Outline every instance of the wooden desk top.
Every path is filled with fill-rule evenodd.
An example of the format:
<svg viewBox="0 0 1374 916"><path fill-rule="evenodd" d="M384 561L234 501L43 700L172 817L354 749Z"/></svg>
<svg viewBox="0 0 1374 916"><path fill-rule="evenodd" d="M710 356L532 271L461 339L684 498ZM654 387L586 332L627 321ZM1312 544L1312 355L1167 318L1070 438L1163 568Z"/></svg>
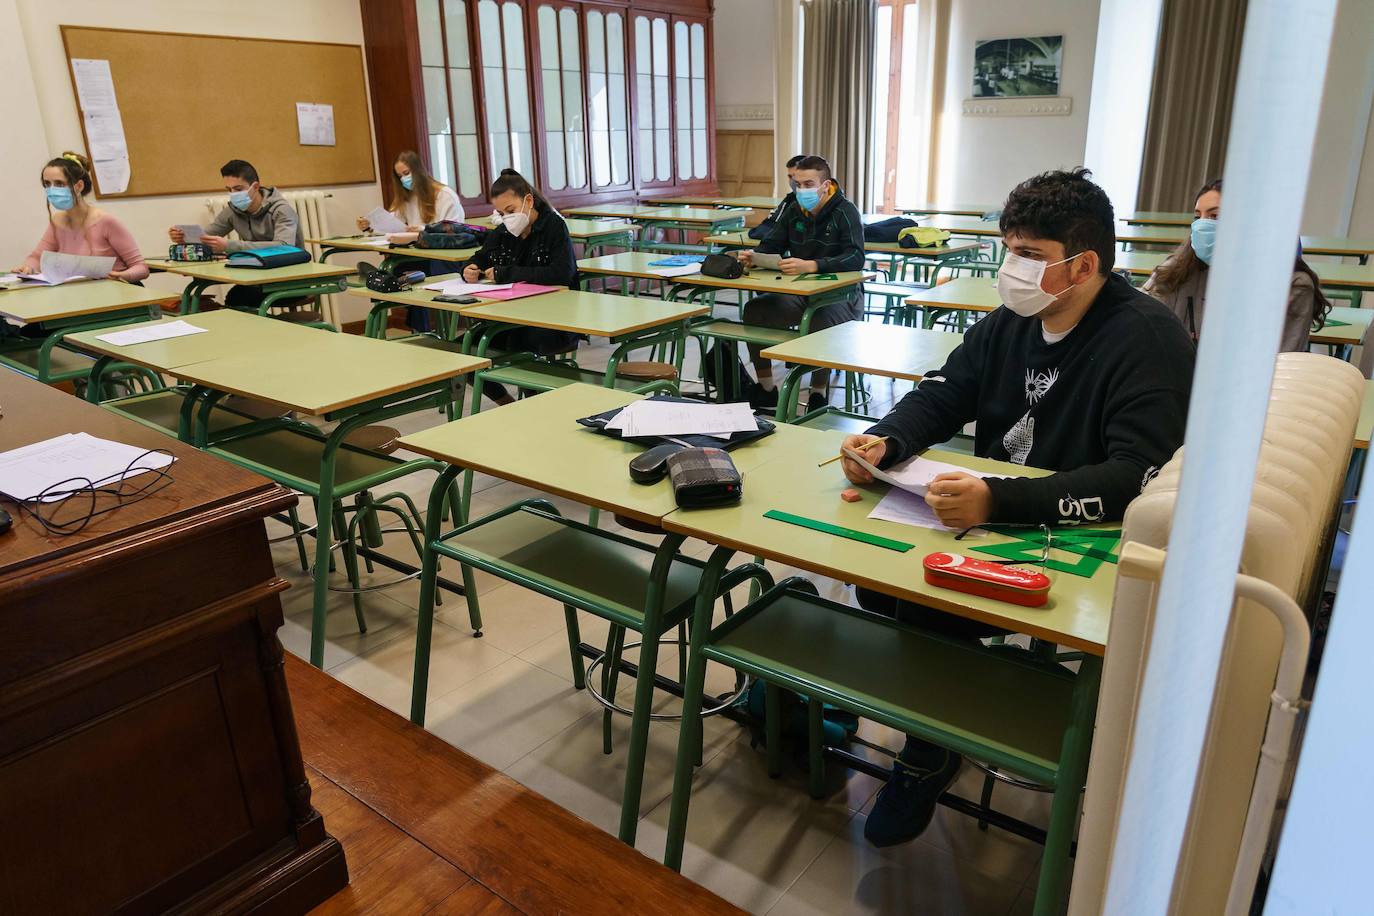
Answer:
<svg viewBox="0 0 1374 916"><path fill-rule="evenodd" d="M577 241L606 237L606 236L637 232L641 228L638 224L628 221L614 221L608 220L568 218L565 222L571 238Z"/></svg>
<svg viewBox="0 0 1374 916"><path fill-rule="evenodd" d="M12 531L0 535L0 578L5 579L7 588L20 586L20 578L41 577L57 563L75 563L74 554L116 555L137 538L145 542L183 526L192 517L209 515L227 523L228 516L255 508L260 515L282 510L295 503L295 497L265 478L209 455L143 425L13 372L0 372L0 404L5 414L0 422L0 451L6 451L71 432L80 432L146 449L166 449L178 459L168 468L174 482L147 498L99 516L77 534L52 536L11 501L0 497L0 503L13 517Z"/></svg>
<svg viewBox="0 0 1374 916"><path fill-rule="evenodd" d="M1311 342L1315 344L1328 344L1354 346L1363 344L1370 328L1371 321L1374 321L1374 309L1368 309L1344 307L1333 307L1327 317L1327 323L1322 329L1311 334ZM1341 323L1332 325L1333 321Z"/></svg>
<svg viewBox="0 0 1374 916"><path fill-rule="evenodd" d="M1136 225L1176 226L1190 226L1194 218L1193 214L1179 211L1137 211L1119 215L1117 220Z"/></svg>
<svg viewBox="0 0 1374 916"><path fill-rule="evenodd" d="M920 291L905 300L907 305L985 312L993 311L1002 304L996 289L995 279L987 277L960 277L926 290Z"/></svg>
<svg viewBox="0 0 1374 916"><path fill-rule="evenodd" d="M466 261L478 250L477 248L451 249L425 249L408 245L394 246L388 243L379 245L365 243L363 238L343 237L321 239L307 238L306 243L338 249L387 255L397 255L443 261Z"/></svg>
<svg viewBox="0 0 1374 916"><path fill-rule="evenodd" d="M707 314L711 307L702 303L691 303L567 290L518 299L475 305L458 306L459 313L470 319L564 331L598 337L613 338Z"/></svg>
<svg viewBox="0 0 1374 916"><path fill-rule="evenodd" d="M162 259L153 259L145 262L154 270L178 274L194 279L233 285L256 286L284 282L333 278L356 274L356 268L313 261L289 266L267 269L228 267L224 260L205 262L181 262Z"/></svg>
<svg viewBox="0 0 1374 916"><path fill-rule="evenodd" d="M1374 434L1374 381L1367 380L1361 410L1356 426L1354 448L1367 450L1370 446L1371 435Z"/></svg>
<svg viewBox="0 0 1374 916"><path fill-rule="evenodd" d="M928 371L942 367L950 354L962 342L963 334L859 321L851 321L808 334L764 350L763 357L792 363L915 381L920 381Z"/></svg>
<svg viewBox="0 0 1374 916"><path fill-rule="evenodd" d="M963 241L955 240L936 246L913 248L906 248L894 242L865 241L863 248L866 253L892 254L910 257L941 260L956 255L979 251L981 244L976 241ZM755 248L760 240L750 238L746 232L730 232L706 236L703 240L706 244L736 247Z"/></svg>
<svg viewBox="0 0 1374 916"><path fill-rule="evenodd" d="M614 439L578 425L575 420L626 405L642 396L597 386L578 383L403 437L400 442L404 448L436 459L489 474L656 525L677 507L667 479L651 485L635 484L628 475L628 462L648 448L645 444ZM759 441L732 449L731 456L742 473L759 465L765 458ZM800 428L780 424L769 440L791 438Z"/></svg>
<svg viewBox="0 0 1374 916"><path fill-rule="evenodd" d="M0 314L27 323L34 323L137 308L178 301L178 295L114 280L98 280L76 281L55 286L34 285L13 287L0 291Z"/></svg>
<svg viewBox="0 0 1374 916"><path fill-rule="evenodd" d="M794 427L795 436L763 439L757 445L776 457L745 477L743 502L730 507L672 512L663 521L664 528L848 582L965 617L1101 655L1105 651L1115 578L1115 565L1104 563L1091 579L1053 571L1049 604L1041 608L1028 608L932 586L924 582L922 560L930 551L958 551L963 542L954 541L955 531L939 531L866 518L888 489L883 483L858 488L863 498L857 503L844 503L839 494L849 486L837 463L818 468L817 463L836 454L842 433ZM915 545L906 554L766 518L763 513L774 509ZM1022 476L1045 476L1048 472L951 453L931 452L932 458L967 467ZM1007 539L991 534L967 545L1000 543Z"/></svg>
<svg viewBox="0 0 1374 916"><path fill-rule="evenodd" d="M743 210L705 209L686 207L647 206L630 203L609 203L570 208L565 212L572 216L606 216L641 222L663 222L696 223L706 226L741 217Z"/></svg>
<svg viewBox="0 0 1374 916"><path fill-rule="evenodd" d="M256 316L245 316L260 323L249 327L238 321L220 318L227 310L187 317L199 327L210 323L210 333L118 348L95 338L104 331L84 332L72 338L82 349L113 356L219 391L240 395L311 415L319 415L486 368L491 361L439 350L398 346L387 341L327 331ZM197 349L204 358L194 360L189 354Z"/></svg>
<svg viewBox="0 0 1374 916"><path fill-rule="evenodd" d="M753 269L738 279L730 280L705 276L699 273L672 277L663 277L651 272L650 262L664 259L667 255L644 252L626 252L579 260L578 269L585 273L609 276L621 276L662 280L671 284L712 287L722 289L739 289L757 292L779 292L793 295L810 296L856 285L875 274L856 271L838 273L835 280L796 280L777 271Z"/></svg>
<svg viewBox="0 0 1374 916"><path fill-rule="evenodd" d="M1001 210L1001 205L991 204L942 204L929 202L917 207L902 208L902 214L924 215L961 216L980 217L985 213Z"/></svg>

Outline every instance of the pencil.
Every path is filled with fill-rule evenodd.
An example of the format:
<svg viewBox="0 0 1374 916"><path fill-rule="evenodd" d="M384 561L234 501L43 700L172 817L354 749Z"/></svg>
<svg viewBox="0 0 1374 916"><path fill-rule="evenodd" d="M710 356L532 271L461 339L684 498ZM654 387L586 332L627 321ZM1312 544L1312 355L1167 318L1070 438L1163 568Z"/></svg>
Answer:
<svg viewBox="0 0 1374 916"><path fill-rule="evenodd" d="M889 437L884 436L856 447L854 450L862 452L875 445L888 441ZM817 466L822 467L839 460L845 456L840 454L819 463Z"/></svg>

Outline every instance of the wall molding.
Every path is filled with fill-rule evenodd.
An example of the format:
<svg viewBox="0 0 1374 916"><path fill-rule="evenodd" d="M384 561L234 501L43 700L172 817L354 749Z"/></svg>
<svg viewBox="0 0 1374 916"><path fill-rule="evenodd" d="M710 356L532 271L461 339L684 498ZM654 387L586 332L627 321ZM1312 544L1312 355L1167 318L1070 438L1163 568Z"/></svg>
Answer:
<svg viewBox="0 0 1374 916"><path fill-rule="evenodd" d="M995 97L993 98L968 98L963 101L962 111L965 116L1067 116L1072 112L1072 97Z"/></svg>
<svg viewBox="0 0 1374 916"><path fill-rule="evenodd" d="M760 103L747 105L719 105L716 109L716 120L718 124L724 122L757 121L773 122L774 116L774 106L770 103Z"/></svg>

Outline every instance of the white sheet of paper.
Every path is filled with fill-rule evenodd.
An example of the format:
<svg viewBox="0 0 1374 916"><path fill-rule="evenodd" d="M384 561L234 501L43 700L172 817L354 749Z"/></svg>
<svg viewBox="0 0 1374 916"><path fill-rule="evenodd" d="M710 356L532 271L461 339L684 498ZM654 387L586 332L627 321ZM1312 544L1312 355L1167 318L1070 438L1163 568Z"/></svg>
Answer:
<svg viewBox="0 0 1374 916"><path fill-rule="evenodd" d="M121 113L118 108L87 108L82 111L92 160L97 163L123 158L127 158L128 153Z"/></svg>
<svg viewBox="0 0 1374 916"><path fill-rule="evenodd" d="M145 455L146 449L95 437L83 432L66 434L6 452L0 454L0 492L19 500L32 500L51 487L74 478L87 478L97 485L112 480L123 474L135 460L144 455L139 469L129 476L170 465L175 458L159 454ZM45 501L54 501L65 497L55 496Z"/></svg>
<svg viewBox="0 0 1374 916"><path fill-rule="evenodd" d="M369 231L385 236L386 234L404 232L407 228L406 224L394 214L381 207L377 207L364 216L369 225Z"/></svg>
<svg viewBox="0 0 1374 916"><path fill-rule="evenodd" d="M80 107L84 110L107 108L117 108L109 59L72 59L71 61Z"/></svg>
<svg viewBox="0 0 1374 916"><path fill-rule="evenodd" d="M479 295L483 292L510 289L515 284L470 283L460 280L449 280L424 286L423 289L437 291L445 295Z"/></svg>
<svg viewBox="0 0 1374 916"><path fill-rule="evenodd" d="M938 518L926 502L924 497L913 492L893 486L869 514L869 518L936 530L951 531ZM969 531L967 536L984 536L987 532L979 527Z"/></svg>
<svg viewBox="0 0 1374 916"><path fill-rule="evenodd" d="M200 242L204 234L203 227L197 224L176 224L174 228L180 230L184 236L184 243L196 243Z"/></svg>
<svg viewBox="0 0 1374 916"><path fill-rule="evenodd" d="M85 256L58 252L44 251L40 259L40 273L27 276L26 279L35 282L57 285L76 279L97 279L106 277L113 269L115 257Z"/></svg>
<svg viewBox="0 0 1374 916"><path fill-rule="evenodd" d="M389 244L389 239L387 235L378 235L359 239L358 241L362 244L384 246Z"/></svg>
<svg viewBox="0 0 1374 916"><path fill-rule="evenodd" d="M843 449L844 454L866 469L877 479L924 497L932 480L942 473L964 473L981 478L1001 478L1007 475L990 474L920 456L913 457L884 471L869 463L860 452L850 449Z"/></svg>
<svg viewBox="0 0 1374 916"><path fill-rule="evenodd" d="M628 404L615 419L619 423L609 428L621 430L623 435L631 437L700 435L714 435L757 430L757 423L748 404L693 404L647 399Z"/></svg>
<svg viewBox="0 0 1374 916"><path fill-rule="evenodd" d="M666 278L696 274L700 272L701 264L691 264L687 265L650 268L649 272L655 275Z"/></svg>
<svg viewBox="0 0 1374 916"><path fill-rule="evenodd" d="M299 141L300 145L325 146L336 146L333 106L329 104L297 102L296 106L298 125Z"/></svg>
<svg viewBox="0 0 1374 916"><path fill-rule="evenodd" d="M142 343L204 333L206 329L192 325L183 320L176 320L146 326L97 335L96 339L117 346L126 346Z"/></svg>
<svg viewBox="0 0 1374 916"><path fill-rule="evenodd" d="M24 276L16 273L0 274L0 285L11 285L21 283L25 278Z"/></svg>

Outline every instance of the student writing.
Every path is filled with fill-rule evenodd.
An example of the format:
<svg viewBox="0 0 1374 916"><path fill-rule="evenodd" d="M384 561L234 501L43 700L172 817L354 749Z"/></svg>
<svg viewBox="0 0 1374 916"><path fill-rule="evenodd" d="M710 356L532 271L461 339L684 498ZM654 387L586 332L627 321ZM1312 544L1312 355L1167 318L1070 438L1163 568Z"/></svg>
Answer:
<svg viewBox="0 0 1374 916"><path fill-rule="evenodd" d="M465 217L464 210L458 196L452 188L434 179L425 168L418 154L410 149L398 154L393 164L389 211L406 224L407 231L418 232L428 224L440 221L462 221ZM360 230L369 231L371 227L365 217L358 217L357 224Z"/></svg>
<svg viewBox="0 0 1374 916"><path fill-rule="evenodd" d="M1182 322L1194 340L1198 339L1202 325L1207 283L1221 201L1222 179L1214 179L1203 186L1195 196L1194 216L1189 241L1184 243L1154 271L1143 287L1145 291L1166 305ZM1309 349L1311 331L1321 329L1332 305L1321 292L1316 274L1304 260L1299 246L1294 265L1278 352L1303 352Z"/></svg>
<svg viewBox="0 0 1374 916"><path fill-rule="evenodd" d="M49 208L49 223L42 237L16 272L30 274L40 271L42 252L49 251L91 256L114 257L115 261L108 278L136 282L147 277L150 272L137 245L127 227L114 216L88 202L93 186L90 162L85 156L72 152L66 152L45 164L40 177Z"/></svg>
<svg viewBox="0 0 1374 916"><path fill-rule="evenodd" d="M492 219L498 227L486 236L481 247L463 267L463 277L468 283L485 282L504 283L521 282L570 287L576 282L576 263L572 241L563 218L524 177L513 169L504 169L491 186L488 197L494 208ZM565 352L576 347L577 335L568 332L536 328L516 328L501 333L492 341L502 349L531 351L543 355ZM509 404L513 400L501 385L488 382L483 392L498 404Z"/></svg>
<svg viewBox="0 0 1374 916"><path fill-rule="evenodd" d="M852 448L885 435L889 440L869 447L866 460L883 468L956 435L969 421L976 421L975 455L1055 471L1043 478L981 479L966 473L941 474L931 483L926 501L945 526L962 529L990 522L1054 526L1119 521L1131 501L1183 442L1195 346L1166 308L1112 272L1115 246L1114 213L1106 194L1081 170L1046 173L1023 182L1008 197L999 222L1007 252L996 283L1004 305L972 327L941 370L930 374L867 434L847 437L844 444ZM865 827L866 837L881 847L917 837L930 822L937 799L956 776L961 762L956 753L910 737L889 782L880 792ZM862 606L955 639L973 640L1002 633L998 629L860 589L857 595ZM847 457L841 464L851 482L871 483L870 475Z"/></svg>

